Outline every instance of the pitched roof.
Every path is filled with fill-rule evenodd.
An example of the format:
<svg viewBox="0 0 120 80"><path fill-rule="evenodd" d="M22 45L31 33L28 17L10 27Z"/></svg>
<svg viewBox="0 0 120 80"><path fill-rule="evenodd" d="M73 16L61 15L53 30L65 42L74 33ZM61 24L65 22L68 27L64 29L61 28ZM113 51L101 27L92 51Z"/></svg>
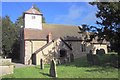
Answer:
<svg viewBox="0 0 120 80"><path fill-rule="evenodd" d="M36 9L32 7L33 8L31 8L23 13L34 14L39 14L37 15L43 14L37 10Z"/></svg>
<svg viewBox="0 0 120 80"><path fill-rule="evenodd" d="M81 40L81 36L79 32L80 32L79 28L75 26L63 25L49 24L43 24L42 30L35 29L25 28L24 29L24 39L46 39L46 38L50 31L52 34L52 39L56 39L61 37L62 38L65 40Z"/></svg>

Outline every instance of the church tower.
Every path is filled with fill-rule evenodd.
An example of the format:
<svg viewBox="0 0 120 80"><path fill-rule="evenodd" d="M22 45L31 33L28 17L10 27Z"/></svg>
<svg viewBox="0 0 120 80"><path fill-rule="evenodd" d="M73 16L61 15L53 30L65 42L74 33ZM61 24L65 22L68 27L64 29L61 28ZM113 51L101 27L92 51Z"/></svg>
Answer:
<svg viewBox="0 0 120 80"><path fill-rule="evenodd" d="M33 8L31 8L28 10L24 12L24 18L23 16L24 20L24 28L38 29L40 29L41 31L42 27L42 18L43 14L34 8L34 6L31 7Z"/></svg>

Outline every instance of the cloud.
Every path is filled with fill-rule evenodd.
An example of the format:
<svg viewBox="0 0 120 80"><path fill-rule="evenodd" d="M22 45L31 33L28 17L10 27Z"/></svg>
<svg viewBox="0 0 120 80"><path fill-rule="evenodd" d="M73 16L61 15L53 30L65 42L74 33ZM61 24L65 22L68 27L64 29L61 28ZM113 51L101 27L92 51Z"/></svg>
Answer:
<svg viewBox="0 0 120 80"><path fill-rule="evenodd" d="M96 18L96 14L97 8L96 6L93 7L92 5L88 4L86 4L88 9L87 12L86 16L83 16L85 17L81 19L80 22L81 24L85 24L83 23L87 24L92 25L96 23L96 20L99 20Z"/></svg>
<svg viewBox="0 0 120 80"><path fill-rule="evenodd" d="M85 3L82 5L74 4L69 7L68 12L67 14L62 14L64 15L60 14L62 15L58 15L53 19L53 23L58 23L59 22L61 24L71 24L75 25L88 24L90 25L95 24L96 20L97 20L95 16L95 15L97 8L87 3Z"/></svg>
<svg viewBox="0 0 120 80"><path fill-rule="evenodd" d="M93 11L89 13L81 20L80 21L81 24L87 23L85 24L95 24L95 23L97 19L95 15L96 11Z"/></svg>
<svg viewBox="0 0 120 80"><path fill-rule="evenodd" d="M61 15L57 15L54 19L54 22L61 22L62 20L62 22L67 24L72 23L74 22L72 21L74 21L80 17L81 16L82 8L81 7L76 5L72 5L68 10L68 13L66 14Z"/></svg>

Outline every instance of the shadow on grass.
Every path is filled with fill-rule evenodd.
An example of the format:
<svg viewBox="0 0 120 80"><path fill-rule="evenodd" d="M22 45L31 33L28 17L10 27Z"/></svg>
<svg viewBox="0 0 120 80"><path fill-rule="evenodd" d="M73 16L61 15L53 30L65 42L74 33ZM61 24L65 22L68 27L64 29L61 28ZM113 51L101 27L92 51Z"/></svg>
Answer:
<svg viewBox="0 0 120 80"><path fill-rule="evenodd" d="M100 67L102 68L99 67L94 69L88 70L85 71L88 72L101 72L99 73L108 72L113 72L113 70L109 67Z"/></svg>
<svg viewBox="0 0 120 80"><path fill-rule="evenodd" d="M39 66L35 66L36 69L41 70Z"/></svg>
<svg viewBox="0 0 120 80"><path fill-rule="evenodd" d="M52 77L47 73L40 72L40 74L41 74L45 76Z"/></svg>
<svg viewBox="0 0 120 80"><path fill-rule="evenodd" d="M104 65L105 64L89 64L87 60L87 56L84 57L82 57L78 59L75 59L74 62L64 63L66 64L59 64L65 66L69 66L82 67L104 67L102 68L107 67L114 67L109 64L108 63ZM59 65L58 64L58 66L59 66Z"/></svg>
<svg viewBox="0 0 120 80"><path fill-rule="evenodd" d="M86 57L81 57L83 58L75 59L74 62L64 63L66 64L59 64L65 66L70 66L83 67L88 67L92 66L88 64ZM59 65L58 64L58 66L59 66Z"/></svg>

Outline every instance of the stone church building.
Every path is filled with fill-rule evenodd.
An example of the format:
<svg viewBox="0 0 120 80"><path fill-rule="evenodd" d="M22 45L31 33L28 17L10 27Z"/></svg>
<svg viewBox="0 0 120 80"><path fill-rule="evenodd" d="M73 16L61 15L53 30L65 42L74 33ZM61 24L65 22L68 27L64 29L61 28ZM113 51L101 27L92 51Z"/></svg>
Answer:
<svg viewBox="0 0 120 80"><path fill-rule="evenodd" d="M88 54L91 50L93 54L96 54L96 50L99 49L104 49L106 54L107 52L107 46L106 42L103 42L101 43L94 39L90 42L86 42L84 38L87 36L84 34L80 34L80 30L78 26L69 25L65 25L53 24L42 23L42 18L43 14L32 7L32 8L28 9L30 10L25 11L23 15L24 25L21 29L21 41L20 50L21 48L20 56L21 62L25 64L31 64L40 65L40 59L43 59L44 63L49 63L53 58L56 62L61 63L70 62L73 58L75 58L73 59L79 58ZM91 33L85 32L88 34L90 34Z"/></svg>

